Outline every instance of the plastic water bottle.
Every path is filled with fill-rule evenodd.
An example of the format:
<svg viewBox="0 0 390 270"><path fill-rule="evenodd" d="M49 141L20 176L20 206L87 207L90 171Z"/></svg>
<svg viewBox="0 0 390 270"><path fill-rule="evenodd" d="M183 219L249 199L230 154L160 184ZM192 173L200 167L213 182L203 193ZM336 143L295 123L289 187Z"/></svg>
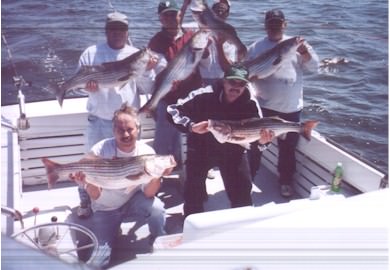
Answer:
<svg viewBox="0 0 390 270"><path fill-rule="evenodd" d="M334 176L332 180L331 189L334 192L340 192L340 188L343 174L343 170L342 163L340 162L338 162L334 172Z"/></svg>

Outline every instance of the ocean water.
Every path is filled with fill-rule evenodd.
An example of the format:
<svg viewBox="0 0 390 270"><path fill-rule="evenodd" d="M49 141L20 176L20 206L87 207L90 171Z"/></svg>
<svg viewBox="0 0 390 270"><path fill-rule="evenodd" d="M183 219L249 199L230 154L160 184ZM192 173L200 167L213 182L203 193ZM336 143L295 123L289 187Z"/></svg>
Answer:
<svg viewBox="0 0 390 270"><path fill-rule="evenodd" d="M288 21L287 34L302 36L313 46L321 59L338 57L346 59L345 63L341 63L320 69L318 74L309 74L305 76L305 94L304 119L319 119L318 131L358 155L374 163L384 170L388 170L388 0L331 0L327 1L307 0L281 0L277 1L265 0L232 0L231 14L228 20L237 30L243 42L248 45L265 35L263 21L265 12L272 8L282 8ZM149 40L160 28L157 13L158 0L137 0L127 1L121 0L73 1L3 0L1 4L1 29L8 46L2 40L1 91L1 105L17 103L17 92L12 82L12 77L16 73L32 84L23 88L27 102L50 99L54 99L53 95L45 89L50 81L71 77L74 72L80 54L88 46L105 39L104 32L104 22L106 14L114 9L126 13L130 19L130 33L133 44L138 47L146 46ZM185 22L191 22L190 12L186 13Z"/></svg>

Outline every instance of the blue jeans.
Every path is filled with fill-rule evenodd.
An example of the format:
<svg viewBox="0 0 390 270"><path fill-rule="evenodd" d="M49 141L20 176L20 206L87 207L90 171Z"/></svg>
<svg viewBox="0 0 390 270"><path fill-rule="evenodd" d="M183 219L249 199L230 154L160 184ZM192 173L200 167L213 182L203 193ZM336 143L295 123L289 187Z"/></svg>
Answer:
<svg viewBox="0 0 390 270"><path fill-rule="evenodd" d="M104 139L113 137L113 124L112 120L110 120L102 119L98 117L93 115L89 115L88 118L88 123L86 135L87 137L87 152L98 142Z"/></svg>
<svg viewBox="0 0 390 270"><path fill-rule="evenodd" d="M90 222L91 229L98 239L99 245L99 250L98 255L93 263L95 266L104 267L109 263L113 243L118 233L121 223L128 219L135 220L146 223L148 223L150 234L154 238L158 236L165 235L166 233L164 228L166 219L164 205L162 201L157 197L147 198L142 191L137 191L123 206L118 209L109 211L96 211L88 221Z"/></svg>
<svg viewBox="0 0 390 270"><path fill-rule="evenodd" d="M181 134L172 123L169 122L167 118L167 105L164 101L160 101L157 106L156 113L156 123L155 136L153 144L153 147L157 154L163 155L167 155L172 154L174 157L178 165L182 163L181 158Z"/></svg>
<svg viewBox="0 0 390 270"><path fill-rule="evenodd" d="M88 115L88 124L86 134L87 140L86 145L87 147L86 152L89 152L92 147L98 142L104 139L113 137L113 124L112 120L105 120L93 115ZM84 188L80 187L78 189L80 201L80 205L83 207L87 207L90 203L90 199L87 193Z"/></svg>

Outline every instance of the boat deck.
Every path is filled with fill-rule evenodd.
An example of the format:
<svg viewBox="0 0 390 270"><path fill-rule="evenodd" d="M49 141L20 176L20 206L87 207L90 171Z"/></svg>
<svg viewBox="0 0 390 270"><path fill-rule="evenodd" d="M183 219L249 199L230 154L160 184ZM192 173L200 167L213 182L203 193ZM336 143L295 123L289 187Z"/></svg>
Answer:
<svg viewBox="0 0 390 270"><path fill-rule="evenodd" d="M77 188L74 184L65 182L48 191L46 185L32 186L23 187L22 207L20 210L25 216L24 222L26 227L33 225L35 216L32 212L33 207L38 207L40 211L38 214L36 224L50 222L52 216L56 216L59 221L67 221L84 225L88 227L88 220L79 219L76 215L76 210L79 202ZM148 230L147 225L141 224L136 225L134 221L130 221L122 224L121 228L122 232L118 237L112 255L112 263L115 265L137 258L137 255L150 253L152 248L148 241ZM184 221L183 212L182 184L177 175L173 175L163 180L162 188L157 195L165 204L167 213L166 230L169 235L177 234L183 232L183 225ZM282 203L290 201L279 195L277 180L274 174L264 167L262 167L257 175L253 184L253 189L252 196L255 206L259 206L270 203ZM207 190L209 195L208 200L204 203L205 211L212 211L230 208L229 201L224 190L223 183L218 170L216 170L216 178L206 180ZM290 199L299 199L298 195ZM16 224L16 228L21 226ZM134 230L135 224L137 228Z"/></svg>
<svg viewBox="0 0 390 270"><path fill-rule="evenodd" d="M169 235L166 239L158 238L153 248L147 239L149 234L147 225L129 221L122 224L122 231L118 238L113 251L112 266L128 267L144 254L149 255L154 248L153 256L171 235L174 241L176 236L184 231L180 248L198 241L197 236L211 239L215 232L226 232L233 227L255 221L260 221L314 206L342 199L388 187L387 174L377 170L365 162L350 154L317 133L313 132L311 141L300 140L296 153L297 159L297 172L295 176L296 196L288 200L280 196L277 178L277 146L274 142L263 155L261 167L253 183L253 191L252 196L255 207L247 209L211 211L231 208L217 170L216 178L207 180L208 199L205 203L206 214L200 215L192 215L183 221L183 205L182 190L183 172L179 171L164 179L161 191L156 195L164 201L167 212L166 230ZM77 160L85 153L83 131L85 130L86 118L82 99L67 100L61 110L55 101L28 104L27 109L31 127L27 130L14 132L7 128L1 128L1 152L2 206L6 206L19 210L23 215L26 228L37 224L48 223L54 215L59 222L64 221L88 225L88 219L82 220L76 217L75 212L79 202L77 187L66 179L51 190L47 189L47 181L41 158L49 157L61 163ZM344 167L344 175L341 196L325 196L325 200L307 200L312 186L329 185L333 175L333 170L336 162L342 162ZM9 235L22 229L20 224L2 214L2 234ZM2 107L2 120L15 126L18 116L18 106L13 106ZM142 138L150 142L154 136L154 123L149 119L142 119ZM6 249L15 264L18 250L13 251ZM373 222L383 223L379 215L372 218ZM37 216L31 210L36 206L40 210ZM358 214L355 218L360 225L363 220ZM350 210L340 211L340 217ZM299 219L313 217L312 213ZM233 244L222 248L234 248ZM351 239L355 239L357 235L351 235ZM341 218L343 222L349 218ZM280 252L285 249L281 245ZM372 208L367 208L369 214ZM270 241L270 247L275 242ZM298 224L302 227L307 224ZM43 113L42 106L46 109Z"/></svg>

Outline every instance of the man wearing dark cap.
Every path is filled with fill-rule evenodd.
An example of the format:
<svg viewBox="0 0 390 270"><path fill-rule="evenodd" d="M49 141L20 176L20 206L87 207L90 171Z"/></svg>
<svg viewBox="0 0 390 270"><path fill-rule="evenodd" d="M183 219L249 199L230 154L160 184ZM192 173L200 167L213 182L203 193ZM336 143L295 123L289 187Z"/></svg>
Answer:
<svg viewBox="0 0 390 270"><path fill-rule="evenodd" d="M122 104L126 102L133 107L140 108L140 94L137 90L137 85L142 84L142 89L150 93L155 75L154 70L149 70L136 80L131 80L119 90L114 88L103 88L98 85L96 81L91 80L86 84L85 89L88 93L88 100L87 104L88 116L88 124L86 133L87 141L87 152L96 143L102 140L113 136L112 119L115 111L120 108ZM119 12L114 12L107 15L105 25L106 41L99 44L88 47L81 55L79 61L79 68L88 65L98 65L107 62L111 62L121 60L137 52L138 49L128 44L128 20L126 15ZM89 205L90 201L88 196L84 190L80 189L81 206L78 210L79 217L88 217L91 212Z"/></svg>
<svg viewBox="0 0 390 270"><path fill-rule="evenodd" d="M208 119L223 120L240 120L259 116L256 102L252 99L247 85L249 81L248 72L243 66L233 65L225 73L224 78L219 79L214 84L193 91L176 103L168 106L168 113L175 126L181 131L187 133L188 138L187 143L188 148L186 164L186 180L184 184L184 216L205 211L203 206L205 187L205 181L210 168L219 167L227 195L231 203L231 207L238 207L252 205L251 190L251 176L245 149L240 145L228 143L220 144L208 130ZM260 144L264 144L270 141L273 136L272 132L263 130Z"/></svg>
<svg viewBox="0 0 390 270"><path fill-rule="evenodd" d="M276 116L289 121L299 122L302 109L303 109L303 71L310 71L317 72L319 61L317 54L305 40L297 49L296 54L283 63L280 69L268 77L263 79L259 79L253 78L253 84L256 89L256 96L262 111L264 117ZM279 43L292 37L284 34L287 24L284 14L280 9L273 9L265 13L265 28L267 36L254 42L248 49L247 59L252 59L272 48ZM279 155L278 165L280 189L281 196L290 197L293 195L293 177L295 170L296 163L295 156L295 150L299 137L298 133L288 133L285 139L278 139ZM260 153L255 148L250 150L250 155L252 175L254 175L259 167L260 157Z"/></svg>
<svg viewBox="0 0 390 270"><path fill-rule="evenodd" d="M149 43L148 47L165 58L167 62L172 61L181 49L193 36L195 32L183 30L182 25L183 16L191 0L184 0L182 7L180 9L174 0L160 2L157 9L158 16L162 26L161 30L152 37ZM168 104L176 103L177 99L186 95L188 92L201 86L201 77L197 68L188 78L177 83L171 91L159 103L156 110L155 118L156 122L155 137L153 146L157 154L173 154L178 164L181 164L181 135L166 118L166 109Z"/></svg>

